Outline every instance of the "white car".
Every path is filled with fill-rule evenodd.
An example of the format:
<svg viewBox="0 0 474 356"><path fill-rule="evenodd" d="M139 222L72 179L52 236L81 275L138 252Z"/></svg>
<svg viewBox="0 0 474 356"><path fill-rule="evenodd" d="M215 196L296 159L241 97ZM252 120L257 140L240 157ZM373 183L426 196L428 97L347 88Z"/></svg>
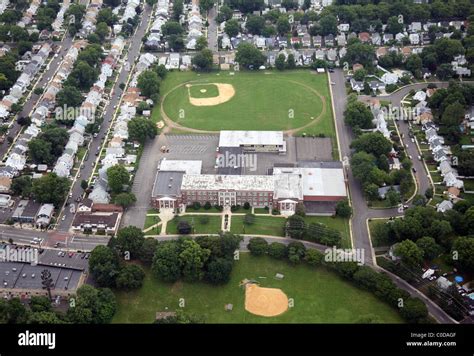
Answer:
<svg viewBox="0 0 474 356"><path fill-rule="evenodd" d="M66 215L63 215L61 220L64 221L66 217Z"/></svg>

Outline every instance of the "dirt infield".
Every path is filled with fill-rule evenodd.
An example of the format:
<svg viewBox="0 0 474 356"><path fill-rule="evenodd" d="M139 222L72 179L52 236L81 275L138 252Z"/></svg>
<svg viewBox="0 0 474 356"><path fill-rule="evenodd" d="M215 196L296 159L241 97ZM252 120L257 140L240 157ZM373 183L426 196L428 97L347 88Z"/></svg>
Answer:
<svg viewBox="0 0 474 356"><path fill-rule="evenodd" d="M235 90L232 84L216 83L206 83L214 85L218 88L219 95L215 97L205 98L196 98L192 97L189 88L193 85L189 84L185 85L188 89L188 95L190 103L195 106L213 106L218 105L224 103L228 101L235 95Z"/></svg>
<svg viewBox="0 0 474 356"><path fill-rule="evenodd" d="M268 317L280 315L288 309L288 298L284 292L280 289L274 288L262 288L255 284L247 284L245 294L245 309L249 312L256 315Z"/></svg>

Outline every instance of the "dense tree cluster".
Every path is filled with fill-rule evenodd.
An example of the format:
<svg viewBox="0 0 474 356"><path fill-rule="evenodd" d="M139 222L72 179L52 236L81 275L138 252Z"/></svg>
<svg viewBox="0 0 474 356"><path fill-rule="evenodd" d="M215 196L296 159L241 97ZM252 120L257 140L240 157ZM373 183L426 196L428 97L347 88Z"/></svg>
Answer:
<svg viewBox="0 0 474 356"><path fill-rule="evenodd" d="M359 266L353 262L341 263L325 262L325 256L320 252L314 249L308 249L299 241L292 242L287 245L278 242L268 243L264 238L251 238L247 246L251 254L256 256L267 255L273 258L280 259L286 259L293 264L304 262L311 266L319 266L324 265L332 269L344 278L352 282L359 287L368 290L382 300L398 310L401 316L409 323L421 323L427 321L428 312L424 303L419 299L410 297L408 293L396 286L386 274L379 273L367 266Z"/></svg>
<svg viewBox="0 0 474 356"><path fill-rule="evenodd" d="M154 275L158 278L167 282L174 282L182 278L189 281L195 281L204 280L213 284L221 284L229 281L234 259L234 252L238 248L241 237L236 235L226 233L219 236L202 236L198 237L194 240L183 238L176 240L159 242L155 251L152 268Z"/></svg>

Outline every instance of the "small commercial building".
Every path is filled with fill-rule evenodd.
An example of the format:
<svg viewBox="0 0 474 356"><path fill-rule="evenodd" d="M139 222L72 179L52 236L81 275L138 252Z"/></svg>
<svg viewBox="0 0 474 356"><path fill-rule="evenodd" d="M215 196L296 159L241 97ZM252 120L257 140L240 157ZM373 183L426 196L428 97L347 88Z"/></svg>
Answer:
<svg viewBox="0 0 474 356"><path fill-rule="evenodd" d="M286 143L284 140L282 131L226 131L220 131L219 143L219 147L242 147L245 152L265 152L286 153Z"/></svg>

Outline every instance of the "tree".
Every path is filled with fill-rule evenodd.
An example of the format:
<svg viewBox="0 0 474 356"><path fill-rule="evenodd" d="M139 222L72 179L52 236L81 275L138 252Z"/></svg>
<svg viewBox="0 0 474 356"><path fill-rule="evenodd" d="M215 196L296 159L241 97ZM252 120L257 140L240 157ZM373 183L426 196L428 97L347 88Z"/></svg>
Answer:
<svg viewBox="0 0 474 356"><path fill-rule="evenodd" d="M174 21L179 21L181 14L182 16L183 10L183 1L181 0L177 0L173 2L173 8L172 13L173 13L172 17Z"/></svg>
<svg viewBox="0 0 474 356"><path fill-rule="evenodd" d="M101 246L97 246L92 250L89 261L89 269L92 276L99 286L106 287L114 287L116 278L120 270L119 259L116 253L109 247L100 245Z"/></svg>
<svg viewBox="0 0 474 356"><path fill-rule="evenodd" d="M374 48L370 45L366 43L362 43L358 41L354 41L356 42L350 43L347 47L347 52L343 60L347 62L352 65L352 64L359 63L363 65L364 67L369 68L373 66L373 62L375 59L375 53Z"/></svg>
<svg viewBox="0 0 474 356"><path fill-rule="evenodd" d="M151 70L147 70L143 72L138 76L137 86L141 90L141 94L145 96L150 98L154 97L159 94L160 84L160 80L157 73Z"/></svg>
<svg viewBox="0 0 474 356"><path fill-rule="evenodd" d="M286 62L285 55L283 54L279 54L275 60L275 67L279 70L284 70L286 67Z"/></svg>
<svg viewBox="0 0 474 356"><path fill-rule="evenodd" d="M406 69L410 71L415 77L415 78L420 79L422 76L422 69L423 65L421 57L417 54L412 54L407 58L405 66L406 66Z"/></svg>
<svg viewBox="0 0 474 356"><path fill-rule="evenodd" d="M25 197L29 197L31 195L32 189L32 180L31 176L25 175L21 176L13 179L12 181L11 190L13 191L14 195Z"/></svg>
<svg viewBox="0 0 474 356"><path fill-rule="evenodd" d="M115 296L111 290L107 288L103 288L97 289L89 285L85 284L78 289L76 295L76 301L75 306L68 309L67 318L71 322L79 324L102 324L109 323L115 313L117 306Z"/></svg>
<svg viewBox="0 0 474 356"><path fill-rule="evenodd" d="M294 69L296 68L296 64L294 55L292 53L290 54L289 54L287 59L286 68L290 69Z"/></svg>
<svg viewBox="0 0 474 356"><path fill-rule="evenodd" d="M248 249L252 255L259 256L266 254L268 251L268 243L265 239L258 237L254 238L251 238L247 246Z"/></svg>
<svg viewBox="0 0 474 356"><path fill-rule="evenodd" d="M200 36L196 41L196 45L195 47L197 51L200 51L208 47L208 42L205 36Z"/></svg>
<svg viewBox="0 0 474 356"><path fill-rule="evenodd" d="M441 80L447 80L453 77L454 73L450 64L444 63L437 67L436 74L437 77Z"/></svg>
<svg viewBox="0 0 474 356"><path fill-rule="evenodd" d="M128 185L130 181L130 175L123 165L116 165L107 169L107 176L108 186L112 192L117 194L122 192L124 188L124 185Z"/></svg>
<svg viewBox="0 0 474 356"><path fill-rule="evenodd" d="M454 56L460 55L465 53L465 50L461 42L461 41L453 39L447 38L440 38L434 42L433 47L438 59L438 63L449 63L453 60Z"/></svg>
<svg viewBox="0 0 474 356"><path fill-rule="evenodd" d="M346 199L339 201L336 205L336 216L338 216L344 218L349 218L352 214L352 208L350 207L347 199Z"/></svg>
<svg viewBox="0 0 474 356"><path fill-rule="evenodd" d="M442 251L442 250L441 246L436 243L435 239L434 239L430 237L426 236L421 238L416 241L416 245L423 251L423 255L425 259L431 260L437 257Z"/></svg>
<svg viewBox="0 0 474 356"><path fill-rule="evenodd" d="M141 261L145 264L147 265L151 265L152 264L154 255L158 245L158 241L155 239L151 237L147 238L145 238L142 245L138 255L140 260Z"/></svg>
<svg viewBox="0 0 474 356"><path fill-rule="evenodd" d="M82 103L83 99L83 97L81 93L77 88L70 86L65 86L67 87L63 87L63 89L58 92L56 98L57 102L57 106L61 107L65 106L75 108L75 107L79 107Z"/></svg>
<svg viewBox="0 0 474 356"><path fill-rule="evenodd" d="M210 261L207 265L205 276L206 280L213 284L222 284L227 283L230 279L231 274L233 265L232 260L227 259L223 258L217 258Z"/></svg>
<svg viewBox="0 0 474 356"><path fill-rule="evenodd" d="M37 202L44 204L49 203L54 204L57 208L62 204L66 197L67 192L69 189L69 180L64 177L59 177L54 173L49 173L39 178L34 180L32 186L32 192Z"/></svg>
<svg viewBox="0 0 474 356"><path fill-rule="evenodd" d="M110 30L108 26L105 22L99 22L98 24L97 22L95 33L99 38L102 41L104 41L107 37L109 34Z"/></svg>
<svg viewBox="0 0 474 356"><path fill-rule="evenodd" d="M141 229L134 226L128 226L123 228L118 231L117 236L116 244L122 254L129 253L131 258L138 258L142 246L144 241L144 234Z"/></svg>
<svg viewBox="0 0 474 356"><path fill-rule="evenodd" d="M451 255L453 256L453 260L456 265L470 272L474 271L474 239L467 237L459 237L454 240L452 248Z"/></svg>
<svg viewBox="0 0 474 356"><path fill-rule="evenodd" d="M367 71L364 69L359 69L355 71L353 75L353 79L357 81L364 81L364 80L367 75Z"/></svg>
<svg viewBox="0 0 474 356"><path fill-rule="evenodd" d="M240 26L237 20L233 19L231 19L225 22L224 32L230 37L235 37L239 34L240 30Z"/></svg>
<svg viewBox="0 0 474 356"><path fill-rule="evenodd" d="M136 196L132 193L126 192L125 192L117 194L114 198L114 204L121 206L124 208L126 208L132 205L136 202Z"/></svg>
<svg viewBox="0 0 474 356"><path fill-rule="evenodd" d="M163 64L159 64L161 65L156 66L155 70L158 75L162 80L166 77L168 73L168 69Z"/></svg>
<svg viewBox="0 0 474 356"><path fill-rule="evenodd" d="M116 282L117 288L120 289L129 290L141 288L143 284L143 280L145 276L145 273L142 267L138 266L139 265L130 264L121 269L121 270L117 277Z"/></svg>
<svg viewBox="0 0 474 356"><path fill-rule="evenodd" d="M46 312L51 311L51 301L48 297L42 296L32 296L30 300L30 308L32 312Z"/></svg>
<svg viewBox="0 0 474 356"><path fill-rule="evenodd" d="M248 214L245 214L243 222L246 225L253 225L255 221L255 215L250 213L246 213Z"/></svg>
<svg viewBox="0 0 474 356"><path fill-rule="evenodd" d="M182 235L190 234L192 229L192 227L188 221L184 220L179 220L178 224L177 225L177 232Z"/></svg>
<svg viewBox="0 0 474 356"><path fill-rule="evenodd" d="M423 250L416 245L413 241L409 240L404 240L396 245L394 251L395 255L400 257L403 263L411 267L416 267L420 266L423 260L423 254L424 254Z"/></svg>
<svg viewBox="0 0 474 356"><path fill-rule="evenodd" d="M397 16L393 16L389 18L387 23L387 27L386 31L394 35L400 32L403 32L404 25L403 22L399 22L399 18Z"/></svg>
<svg viewBox="0 0 474 356"><path fill-rule="evenodd" d="M217 23L221 23L228 20L232 18L233 12L233 11L230 7L226 5L222 5L219 9L219 14L217 15L216 20Z"/></svg>
<svg viewBox="0 0 474 356"><path fill-rule="evenodd" d="M137 141L144 145L147 139L152 139L158 134L158 130L155 124L150 120L140 117L136 117L131 120L127 124L129 135L129 140Z"/></svg>
<svg viewBox="0 0 474 356"><path fill-rule="evenodd" d="M287 252L288 260L293 264L298 264L305 256L306 252L306 248L303 243L302 243L298 241L293 241L295 242L290 242L287 247Z"/></svg>
<svg viewBox="0 0 474 356"><path fill-rule="evenodd" d="M180 247L180 241L164 241L158 243L153 259L152 268L153 274L158 278L166 282L174 282L178 280L181 276L180 257L179 257L181 248Z"/></svg>
<svg viewBox="0 0 474 356"><path fill-rule="evenodd" d="M184 240L182 243L182 250L179 255L179 258L182 274L185 279L189 281L196 281L201 280L204 274L203 267L210 255L210 250L201 248L198 243L192 240Z"/></svg>
<svg viewBox="0 0 474 356"><path fill-rule="evenodd" d="M372 133L367 133L362 135L351 143L351 148L353 148L358 152L362 151L373 154L376 157L387 154L391 151L392 147L392 143L387 139L379 132Z"/></svg>
<svg viewBox="0 0 474 356"><path fill-rule="evenodd" d="M211 50L207 49L203 49L193 57L192 62L193 66L199 71L208 71L212 69L213 63L213 55Z"/></svg>
<svg viewBox="0 0 474 356"><path fill-rule="evenodd" d="M73 70L68 77L67 81L65 82L65 86L73 86L77 87L82 90L86 90L90 88L94 83L97 79L99 73L97 69L93 67L86 62L81 60L82 61L77 61L75 66Z"/></svg>
<svg viewBox="0 0 474 356"><path fill-rule="evenodd" d="M320 252L318 250L312 249L307 249L305 253L305 257L304 258L305 262L312 266L316 266L321 264L324 258L324 255Z"/></svg>
<svg viewBox="0 0 474 356"><path fill-rule="evenodd" d="M321 31L321 35L326 36L330 34L336 35L338 31L337 28L337 20L335 16L331 15L326 15L321 18L320 23Z"/></svg>
<svg viewBox="0 0 474 356"><path fill-rule="evenodd" d="M242 43L238 45L236 56L236 60L243 68L252 69L256 69L263 65L266 61L265 55L259 51L256 47L249 43Z"/></svg>
<svg viewBox="0 0 474 356"><path fill-rule="evenodd" d="M425 192L425 196L428 200L429 199L433 198L433 190L430 186L430 188L427 188Z"/></svg>
<svg viewBox="0 0 474 356"><path fill-rule="evenodd" d="M400 201L401 197L399 192L398 192L394 189L389 189L385 196L388 201L390 206L394 206L398 204Z"/></svg>
<svg viewBox="0 0 474 356"><path fill-rule="evenodd" d="M285 245L281 243L276 242L272 242L268 247L268 252L269 256L270 256L277 259L282 259L286 257L287 257L287 249Z"/></svg>
<svg viewBox="0 0 474 356"><path fill-rule="evenodd" d="M199 6L202 13L205 13L208 12L213 6L214 8L215 0L202 0L199 2Z"/></svg>
<svg viewBox="0 0 474 356"><path fill-rule="evenodd" d="M31 324L64 324L64 321L60 319L58 315L54 312L50 311L41 311L39 312L35 312L31 313L29 318L28 319L28 323Z"/></svg>
<svg viewBox="0 0 474 356"><path fill-rule="evenodd" d="M400 308L400 313L402 317L410 323L416 323L424 321L428 315L428 311L426 306L420 299L416 298L408 297L404 302L403 307Z"/></svg>
<svg viewBox="0 0 474 356"><path fill-rule="evenodd" d="M261 16L250 15L247 19L246 24L246 28L248 32L254 35L261 35L265 25L265 19Z"/></svg>
<svg viewBox="0 0 474 356"><path fill-rule="evenodd" d="M167 21L167 22L163 24L161 29L164 36L176 35L180 35L184 33L184 29L183 28L178 22L174 21Z"/></svg>
<svg viewBox="0 0 474 356"><path fill-rule="evenodd" d="M281 16L278 18L277 25L277 32L282 36L286 35L291 29L291 26L287 17L285 16Z"/></svg>
<svg viewBox="0 0 474 356"><path fill-rule="evenodd" d="M367 106L360 102L356 101L352 101L348 103L348 104L344 113L344 117L345 123L352 127L358 127L362 129L368 129L374 127L372 122L373 118L373 114Z"/></svg>
<svg viewBox="0 0 474 356"><path fill-rule="evenodd" d="M50 301L52 300L51 291L51 290L53 286L53 280L51 277L51 273L48 269L44 269L41 273L41 280L42 288L45 289L46 289Z"/></svg>
<svg viewBox="0 0 474 356"><path fill-rule="evenodd" d="M298 215L292 215L287 219L287 223L286 230L287 234L292 238L298 239L302 239L304 234L306 230L306 224L303 217L302 217Z"/></svg>

